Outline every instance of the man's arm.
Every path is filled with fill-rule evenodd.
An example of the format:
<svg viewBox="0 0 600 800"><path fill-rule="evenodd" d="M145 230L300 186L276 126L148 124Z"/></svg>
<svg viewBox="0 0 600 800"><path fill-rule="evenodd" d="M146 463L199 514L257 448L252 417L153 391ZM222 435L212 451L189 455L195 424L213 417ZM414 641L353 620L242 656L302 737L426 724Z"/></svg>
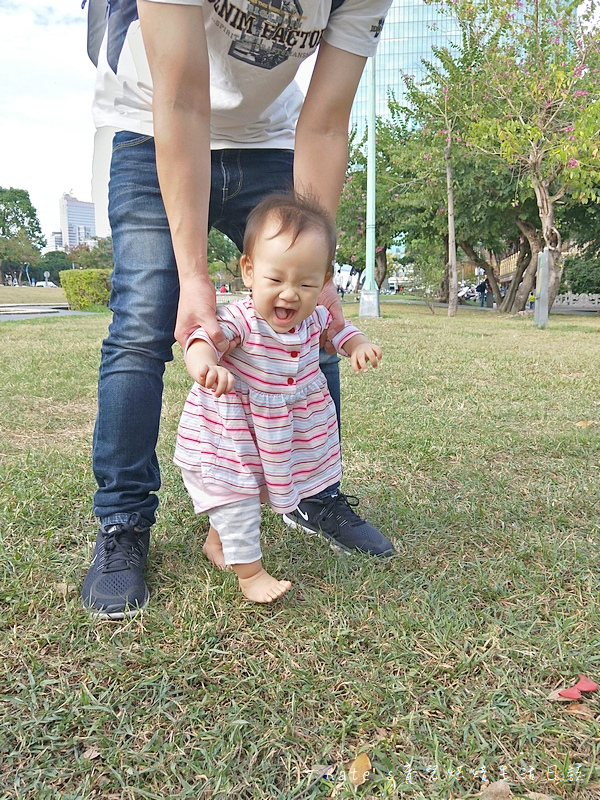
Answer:
<svg viewBox="0 0 600 800"><path fill-rule="evenodd" d="M347 167L348 153L348 131L350 112L366 59L332 46L322 40L312 77L298 122L296 132L294 163L294 182L296 190L314 195L335 219Z"/></svg>
<svg viewBox="0 0 600 800"><path fill-rule="evenodd" d="M169 222L180 282L180 296L175 334L178 341L184 345L192 331L201 325L219 350L226 350L228 345L215 318L216 297L214 287L208 276L207 257L208 210L210 187L210 105L209 66L202 6L157 3L138 0L140 24L153 82L153 112L157 167L162 196Z"/></svg>
<svg viewBox="0 0 600 800"><path fill-rule="evenodd" d="M347 167L348 155L348 131L350 112L366 59L322 42L305 101L297 124L294 161L294 184L297 191L315 196L335 220ZM340 301L332 282L328 281L318 302L327 307L332 314L333 320L330 330L334 332L341 330L344 324Z"/></svg>

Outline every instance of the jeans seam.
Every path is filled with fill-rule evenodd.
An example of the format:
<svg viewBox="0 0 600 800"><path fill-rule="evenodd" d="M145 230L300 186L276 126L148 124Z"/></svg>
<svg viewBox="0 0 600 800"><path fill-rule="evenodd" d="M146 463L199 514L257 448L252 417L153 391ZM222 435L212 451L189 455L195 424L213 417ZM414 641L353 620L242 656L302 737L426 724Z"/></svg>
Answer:
<svg viewBox="0 0 600 800"><path fill-rule="evenodd" d="M241 153L242 152L238 151L237 156L238 180L238 184L236 190L232 193L228 193L228 199L234 199L240 192L242 188L243 184L243 170L241 162Z"/></svg>
<svg viewBox="0 0 600 800"><path fill-rule="evenodd" d="M125 142L118 144L113 147L112 154L121 149L138 146L145 143L154 137L148 136L139 136L141 137L131 142Z"/></svg>

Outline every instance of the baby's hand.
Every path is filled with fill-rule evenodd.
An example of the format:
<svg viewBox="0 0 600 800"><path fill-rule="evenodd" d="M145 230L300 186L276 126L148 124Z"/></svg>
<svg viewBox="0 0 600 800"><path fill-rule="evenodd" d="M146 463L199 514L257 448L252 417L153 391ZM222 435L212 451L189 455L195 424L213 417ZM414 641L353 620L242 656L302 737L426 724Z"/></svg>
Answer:
<svg viewBox="0 0 600 800"><path fill-rule="evenodd" d="M230 371L224 367L217 365L199 364L195 378L196 382L208 389L214 389L216 398L228 393L234 388L234 377Z"/></svg>
<svg viewBox="0 0 600 800"><path fill-rule="evenodd" d="M370 362L373 368L377 367L379 362L382 358L382 351L380 347L369 342L357 345L353 351L350 359L353 371L357 374L361 371L366 372L368 371L367 363Z"/></svg>

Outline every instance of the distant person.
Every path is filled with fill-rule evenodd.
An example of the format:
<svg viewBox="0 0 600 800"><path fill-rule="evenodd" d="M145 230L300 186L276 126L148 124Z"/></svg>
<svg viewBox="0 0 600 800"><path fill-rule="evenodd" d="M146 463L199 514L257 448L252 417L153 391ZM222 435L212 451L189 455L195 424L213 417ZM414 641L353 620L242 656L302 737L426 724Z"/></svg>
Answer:
<svg viewBox="0 0 600 800"><path fill-rule="evenodd" d="M476 291L479 295L479 301L480 307L485 307L486 296L489 289L490 288L489 281L486 279L479 283L476 287Z"/></svg>
<svg viewBox="0 0 600 800"><path fill-rule="evenodd" d="M220 288L220 293L227 293L228 291L226 285L222 284Z"/></svg>
<svg viewBox="0 0 600 800"><path fill-rule="evenodd" d="M528 304L529 310L534 310L535 304L535 293L532 291L529 295L528 300Z"/></svg>
<svg viewBox="0 0 600 800"><path fill-rule="evenodd" d="M216 313L225 338L239 343L222 356L202 327L192 333L186 347L186 366L195 383L188 397L179 426L175 461L180 467L196 513L208 513L211 526L203 550L211 562L220 568L231 567L237 576L242 593L249 599L263 604L277 599L291 587L289 580L277 580L263 569L260 542L260 501L269 501L274 511L283 515L287 524L315 532L307 523L310 498L342 479L337 414L319 365L319 338L328 328L332 315L316 303L331 275L336 243L335 224L316 203L293 195L274 195L266 199L249 215L240 265L245 286L253 291L249 298L220 307ZM367 371L367 363L376 368L382 356L381 349L372 343L349 321L331 340L340 354L350 356L354 372ZM368 541L360 537L346 544L376 555L391 555L394 546L377 530ZM332 530L323 534L335 545L344 545Z"/></svg>

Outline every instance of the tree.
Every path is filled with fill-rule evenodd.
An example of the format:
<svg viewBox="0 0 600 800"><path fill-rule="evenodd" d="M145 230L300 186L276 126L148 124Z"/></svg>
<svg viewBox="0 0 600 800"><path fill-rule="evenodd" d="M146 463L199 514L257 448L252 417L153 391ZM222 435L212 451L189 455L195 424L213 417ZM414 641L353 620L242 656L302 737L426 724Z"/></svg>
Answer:
<svg viewBox="0 0 600 800"><path fill-rule="evenodd" d="M529 198L521 201L515 198L524 196L524 190L515 180L514 174L501 159L484 156L466 145L460 137L456 137L452 153L453 193L455 201L455 223L457 243L472 263L483 269L489 280L499 308L510 311L510 306L501 299L494 269L501 256L520 238L519 224L536 218L532 192L528 188ZM445 136L426 127L409 129L405 124L402 107L392 101L392 120L388 123L394 131L394 140L390 150L388 178L393 186L398 228L407 251L419 253L418 261L422 261L425 247L428 241L432 255L442 253L442 267L449 262L448 252L449 246L446 207L447 196L446 165L443 150L445 145L438 140ZM448 301L448 281L444 278L439 298ZM528 263L529 247L523 253L525 267ZM432 276L437 270L428 269L428 275Z"/></svg>
<svg viewBox="0 0 600 800"><path fill-rule="evenodd" d="M569 0L531 0L530 4L516 0L452 0L443 4L460 18L469 19L478 27L483 57L479 74L480 91L471 110L466 136L480 151L503 159L534 192L543 242L549 248L549 307L553 304L560 283L562 238L557 219L557 205L570 191L583 199L597 200L595 190L600 178L597 133L600 128L600 31L590 23L596 8L593 2L584 14L578 17L578 4ZM523 306L532 287L535 271L533 267L524 274L522 286L517 293L517 306Z"/></svg>
<svg viewBox="0 0 600 800"><path fill-rule="evenodd" d="M456 248L454 159L456 144L462 141L464 133L464 118L479 89L477 78L481 54L480 42L481 33L472 17L465 15L457 18L461 36L460 43L454 43L450 46L434 48L435 61L423 61L426 76L418 83L410 76L405 76L408 106L403 109L414 122L434 133L433 147L439 150L443 158L446 188L445 213L447 228L446 236L448 291L448 315L452 317L456 315L458 303L458 280Z"/></svg>
<svg viewBox="0 0 600 800"><path fill-rule="evenodd" d="M564 288L578 294L582 293L593 294L600 294L600 256L590 249L586 249L583 253L576 255L570 256L565 259L565 266L563 276L563 280Z"/></svg>
<svg viewBox="0 0 600 800"><path fill-rule="evenodd" d="M20 286L22 279L23 271L31 265L36 265L41 257L39 251L28 237L25 230L21 229L14 235L8 238L0 239L0 259L3 273L11 267L13 276Z"/></svg>
<svg viewBox="0 0 600 800"><path fill-rule="evenodd" d="M339 231L338 249L336 256L338 263L347 263L361 273L365 268L366 248L366 206L367 184L367 158L363 142L355 145L352 137L349 150L349 166L338 209L337 220ZM380 289L387 274L387 251L395 241L400 231L400 219L390 160L396 133L388 123L379 118L376 122L376 179L375 280Z"/></svg>
<svg viewBox="0 0 600 800"><path fill-rule="evenodd" d="M208 238L208 253L209 273L214 276L215 273L225 270L230 273L232 277L239 277L239 252L236 246L231 239L215 228L211 228Z"/></svg>
<svg viewBox="0 0 600 800"><path fill-rule="evenodd" d="M81 244L67 250L67 256L69 261L69 265L74 264L76 268L85 269L113 269L112 237L93 237L94 245Z"/></svg>
<svg viewBox="0 0 600 800"><path fill-rule="evenodd" d="M5 189L0 187L0 284L4 283L4 272L12 263L12 268L16 270L20 279L24 266L29 263L37 263L40 249L45 246L46 242L42 234L36 211L31 202L28 191L13 188Z"/></svg>
<svg viewBox="0 0 600 800"><path fill-rule="evenodd" d="M59 272L63 270L71 269L72 262L64 251L60 250L56 250L47 252L42 255L38 265L30 273L30 277L34 277L37 280L42 280L44 276L44 272L50 272L50 280L57 283L60 283Z"/></svg>

